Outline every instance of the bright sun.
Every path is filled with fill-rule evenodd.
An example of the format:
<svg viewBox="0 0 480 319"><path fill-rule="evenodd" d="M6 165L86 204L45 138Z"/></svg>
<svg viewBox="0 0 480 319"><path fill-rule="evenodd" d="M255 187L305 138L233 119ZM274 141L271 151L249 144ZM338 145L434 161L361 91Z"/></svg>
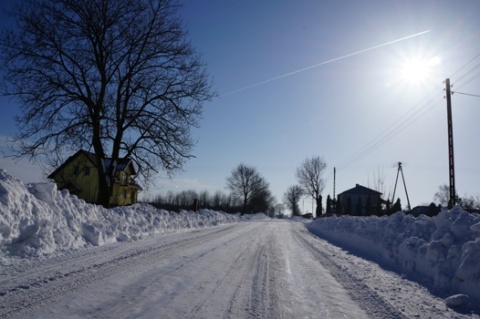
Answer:
<svg viewBox="0 0 480 319"><path fill-rule="evenodd" d="M429 59L416 58L412 58L405 60L403 65L401 69L401 78L405 81L412 83L423 83L428 80L435 66L437 66L441 61L440 57L435 56Z"/></svg>

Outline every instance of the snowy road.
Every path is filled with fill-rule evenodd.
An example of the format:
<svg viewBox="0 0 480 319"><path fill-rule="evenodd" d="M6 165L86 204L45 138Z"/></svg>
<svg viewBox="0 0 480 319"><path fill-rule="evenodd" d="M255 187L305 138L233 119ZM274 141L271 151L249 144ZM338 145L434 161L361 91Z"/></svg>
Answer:
<svg viewBox="0 0 480 319"><path fill-rule="evenodd" d="M5 267L0 270L0 317L13 318L480 318L475 315L463 315L446 308L443 300L431 295L425 288L384 270L375 264L354 256L308 233L302 223L278 220L265 220L240 223L204 229L166 234L134 242L112 244L45 261Z"/></svg>

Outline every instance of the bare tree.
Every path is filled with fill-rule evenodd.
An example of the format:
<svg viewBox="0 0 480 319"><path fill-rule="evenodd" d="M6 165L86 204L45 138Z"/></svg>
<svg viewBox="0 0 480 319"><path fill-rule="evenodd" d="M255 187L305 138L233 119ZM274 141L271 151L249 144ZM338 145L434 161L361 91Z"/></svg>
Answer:
<svg viewBox="0 0 480 319"><path fill-rule="evenodd" d="M321 194L325 187L325 181L322 176L327 166L327 165L323 158L318 156L314 157L305 159L303 163L297 168L296 173L296 177L300 185L303 189L305 193L309 195L315 200L316 204L316 216L319 217L322 213L322 205L321 201L322 199Z"/></svg>
<svg viewBox="0 0 480 319"><path fill-rule="evenodd" d="M289 209L290 209L293 215L297 216L301 215L299 204L300 198L304 195L304 191L302 187L297 185L294 185L289 187L284 195L284 202L288 208Z"/></svg>
<svg viewBox="0 0 480 319"><path fill-rule="evenodd" d="M232 170L231 175L227 179L227 187L235 197L242 199L243 204L242 209L242 213L246 213L249 204L253 204L263 197L267 202L269 199L264 197L272 198L269 190L269 186L262 176L257 172L255 168L246 165L242 163Z"/></svg>
<svg viewBox="0 0 480 319"><path fill-rule="evenodd" d="M26 0L19 3L12 13L17 22L16 26L3 32L0 41L4 71L2 93L17 99L22 107L22 115L16 120L20 131L15 138L17 156L35 157L43 154L54 160L81 147L94 151L99 167L99 204L108 205L117 161L122 157L129 157L137 164L140 175L146 180L161 167L170 173L181 168L186 160L192 157L191 150L195 143L191 137L190 128L198 125L203 103L212 98L211 83L199 56L186 39L187 35L177 13L180 4L175 0L60 0L54 1ZM111 165L103 162L106 157L112 158Z"/></svg>
<svg viewBox="0 0 480 319"><path fill-rule="evenodd" d="M199 192L199 199L198 197L200 207L205 208L210 208L211 204L211 197L208 191L206 190Z"/></svg>
<svg viewBox="0 0 480 319"><path fill-rule="evenodd" d="M434 197L434 201L438 204L443 205L441 206L447 207L450 199L450 189L448 185L444 184L445 185L440 185L437 192L435 193Z"/></svg>
<svg viewBox="0 0 480 319"><path fill-rule="evenodd" d="M262 212L267 215L269 211L274 205L276 201L269 189L269 185L263 177L261 177L261 181L254 192L254 196L250 199L249 203L249 209L253 212Z"/></svg>
<svg viewBox="0 0 480 319"><path fill-rule="evenodd" d="M269 216L274 218L276 213L277 217L282 218L283 216L283 212L285 208L284 204L280 203L279 203L274 206L274 212L273 216Z"/></svg>
<svg viewBox="0 0 480 319"><path fill-rule="evenodd" d="M472 196L465 195L462 197L460 199L456 193L455 195L458 200L458 205L464 209L471 210L480 209L480 195L470 195ZM444 184L439 186L437 191L434 196L435 203L439 204L444 207L447 207L450 200L450 189L448 185Z"/></svg>
<svg viewBox="0 0 480 319"><path fill-rule="evenodd" d="M388 194L387 195L385 179L386 181L386 174L384 170L379 167L378 166L377 173L373 172L372 175L372 183L370 183L370 177L369 175L368 182L369 187L383 194L385 198L390 198L390 194Z"/></svg>
<svg viewBox="0 0 480 319"><path fill-rule="evenodd" d="M477 195L473 195L469 196L465 195L464 197L460 198L459 199L459 203L462 208L469 210L480 210L480 197L477 193Z"/></svg>

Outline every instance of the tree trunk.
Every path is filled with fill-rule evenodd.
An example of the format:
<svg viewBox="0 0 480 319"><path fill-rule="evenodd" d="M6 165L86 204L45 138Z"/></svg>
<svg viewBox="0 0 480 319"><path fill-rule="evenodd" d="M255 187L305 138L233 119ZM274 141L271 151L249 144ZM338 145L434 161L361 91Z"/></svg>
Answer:
<svg viewBox="0 0 480 319"><path fill-rule="evenodd" d="M96 106L98 107L94 107L94 114L92 124L93 138L92 142L96 160L97 164L98 176L98 193L96 203L105 207L108 208L110 203L109 202L110 196L112 192L112 182L114 181L109 178L109 173L110 169L105 166L105 155L101 139L100 114L99 116L100 107Z"/></svg>
<svg viewBox="0 0 480 319"><path fill-rule="evenodd" d="M99 187L98 191L97 204L101 205L107 209L110 205L110 197L112 192L112 188L108 185L106 178L106 174L100 174L100 170L103 168L99 168L99 179L98 183Z"/></svg>
<svg viewBox="0 0 480 319"><path fill-rule="evenodd" d="M245 195L244 200L243 207L241 215L244 215L246 213L247 207L247 198Z"/></svg>
<svg viewBox="0 0 480 319"><path fill-rule="evenodd" d="M320 194L319 196L315 198L316 204L316 217L321 217L322 215L322 197Z"/></svg>

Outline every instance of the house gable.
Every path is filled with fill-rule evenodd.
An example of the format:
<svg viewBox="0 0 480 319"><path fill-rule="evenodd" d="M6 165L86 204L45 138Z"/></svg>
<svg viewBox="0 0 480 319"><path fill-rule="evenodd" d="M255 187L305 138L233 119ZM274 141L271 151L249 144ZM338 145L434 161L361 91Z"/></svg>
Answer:
<svg viewBox="0 0 480 319"><path fill-rule="evenodd" d="M83 150L78 151L78 152L71 156L61 165L53 172L47 177L50 179L55 179L56 176L64 171L66 167L70 166L73 162L77 161L80 159L86 162L86 161L90 162L91 166L95 166L96 168L96 162L94 154L87 152Z"/></svg>
<svg viewBox="0 0 480 319"><path fill-rule="evenodd" d="M369 215L373 213L381 211L381 205L383 201L381 198L382 193L366 187L356 184L357 185L353 188L338 194L338 199L341 203L342 213L357 215Z"/></svg>
<svg viewBox="0 0 480 319"><path fill-rule="evenodd" d="M343 192L339 194L338 195L338 196L345 195L356 195L360 194L365 195L380 196L383 194L382 193L377 191L363 186L357 183L355 187Z"/></svg>
<svg viewBox="0 0 480 319"><path fill-rule="evenodd" d="M68 189L70 193L74 194L83 199L87 202L94 203L97 201L98 189L98 171L96 166L88 152L81 150L71 156L58 168L54 172L47 177L53 179L57 185L58 189Z"/></svg>
<svg viewBox="0 0 480 319"><path fill-rule="evenodd" d="M70 193L74 194L90 203L96 203L98 198L98 167L95 154L81 150L68 158L64 163L47 177L53 179L57 185L58 189L68 189ZM143 189L134 181L133 177L136 173L132 160L128 158L123 158L118 161L116 167L115 178L112 191L112 195L110 198L110 204L114 206L123 205L129 205L137 202L138 192ZM106 159L104 165L111 165L111 159Z"/></svg>

